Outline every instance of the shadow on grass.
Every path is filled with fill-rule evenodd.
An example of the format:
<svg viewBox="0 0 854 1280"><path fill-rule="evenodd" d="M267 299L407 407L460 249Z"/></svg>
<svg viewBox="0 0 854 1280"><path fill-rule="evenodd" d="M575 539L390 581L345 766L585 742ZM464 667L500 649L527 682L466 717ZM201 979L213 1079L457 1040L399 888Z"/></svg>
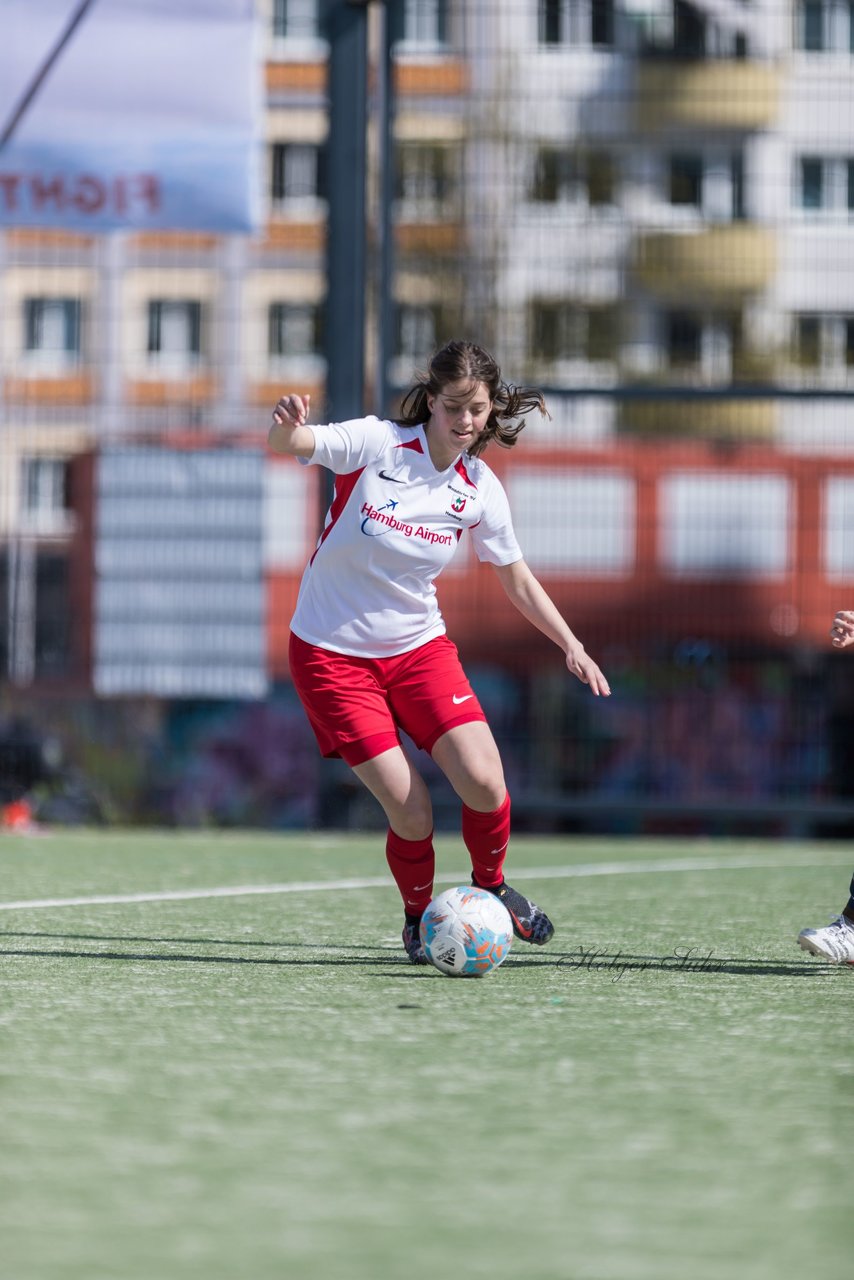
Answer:
<svg viewBox="0 0 854 1280"><path fill-rule="evenodd" d="M16 938L47 939L60 939L82 942L148 943L155 945L214 946L278 949L291 947L309 950L313 949L342 951L363 949L337 944L278 941L268 941L257 939L230 939L203 937L155 937L143 935L106 935L86 933L35 931L0 930L0 940Z"/></svg>
<svg viewBox="0 0 854 1280"><path fill-rule="evenodd" d="M403 966L410 977L433 977L430 967L412 966L405 955L382 949L371 951L356 945L238 939L157 937L133 935L109 935L24 931L0 931L0 957L40 959L86 959L106 961L274 966L279 967L368 967ZM569 974L577 971L608 972L614 980L626 974L652 971L699 976L730 975L777 977L815 977L829 972L834 967L814 960L794 962L732 957L723 958L694 948L675 949L669 956L653 956L580 947L571 952L514 953L506 960L505 974L517 969L544 968ZM94 950L77 947L37 947L3 945L14 939L23 939L132 944L145 943L155 946L185 946L257 948L310 954L266 955L225 955L159 951Z"/></svg>
<svg viewBox="0 0 854 1280"><path fill-rule="evenodd" d="M233 956L144 952L102 951L89 951L58 948L41 950L28 948L14 949L0 948L0 958L31 958L42 959L51 958L84 959L113 961L169 963L180 962L206 964L272 966L287 967L362 966L385 965L389 963L409 963L405 956L371 956L363 954L345 957L333 955L307 958L295 957L280 958L264 956Z"/></svg>

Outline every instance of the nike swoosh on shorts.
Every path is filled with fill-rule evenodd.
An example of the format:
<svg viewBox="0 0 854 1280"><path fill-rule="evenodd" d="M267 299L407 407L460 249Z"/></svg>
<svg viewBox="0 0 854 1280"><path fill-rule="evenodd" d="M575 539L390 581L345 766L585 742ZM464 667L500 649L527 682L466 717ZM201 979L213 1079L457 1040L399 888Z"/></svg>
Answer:
<svg viewBox="0 0 854 1280"><path fill-rule="evenodd" d="M471 694L460 697L453 695L453 703L456 705L460 705L474 696L473 694Z"/></svg>

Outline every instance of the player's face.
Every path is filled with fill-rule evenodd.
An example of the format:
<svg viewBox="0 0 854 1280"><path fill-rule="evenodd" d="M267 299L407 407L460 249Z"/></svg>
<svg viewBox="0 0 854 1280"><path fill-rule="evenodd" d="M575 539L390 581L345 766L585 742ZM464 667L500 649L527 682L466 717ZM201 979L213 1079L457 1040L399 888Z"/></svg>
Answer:
<svg viewBox="0 0 854 1280"><path fill-rule="evenodd" d="M429 419L426 428L434 461L449 465L463 450L471 449L485 429L492 407L492 403L485 383L466 380L448 383L437 396L428 396Z"/></svg>

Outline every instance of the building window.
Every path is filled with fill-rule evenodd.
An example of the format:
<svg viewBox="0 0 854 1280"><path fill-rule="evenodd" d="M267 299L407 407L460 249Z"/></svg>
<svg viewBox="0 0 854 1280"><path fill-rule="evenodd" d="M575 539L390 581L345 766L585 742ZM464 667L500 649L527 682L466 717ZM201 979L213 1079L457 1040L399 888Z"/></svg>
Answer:
<svg viewBox="0 0 854 1280"><path fill-rule="evenodd" d="M406 44L433 47L446 45L448 37L448 0L405 0L403 12L403 39Z"/></svg>
<svg viewBox="0 0 854 1280"><path fill-rule="evenodd" d="M630 0L623 11L631 16L632 24L639 32L641 53L654 57L674 57L680 60L696 61L708 58L743 60L751 56L750 27L752 23L749 13L744 11L741 0L723 17L723 12L700 0L656 0L653 4L639 7ZM751 0L742 0L746 9L751 8Z"/></svg>
<svg viewBox="0 0 854 1280"><path fill-rule="evenodd" d="M614 0L539 0L538 15L538 39L540 44L548 46L565 45L589 45L595 47L613 47L615 40Z"/></svg>
<svg viewBox="0 0 854 1280"><path fill-rule="evenodd" d="M273 0L273 34L276 38L311 40L316 39L319 33L318 0Z"/></svg>
<svg viewBox="0 0 854 1280"><path fill-rule="evenodd" d="M696 369L700 366L702 355L702 325L698 317L686 312L669 312L666 318L666 334L667 354L669 367L675 370Z"/></svg>
<svg viewBox="0 0 854 1280"><path fill-rule="evenodd" d="M816 369L820 367L821 361L821 339L819 318L815 316L797 316L795 324L795 357L797 364L806 369Z"/></svg>
<svg viewBox="0 0 854 1280"><path fill-rule="evenodd" d="M530 354L534 359L552 362L571 352L576 345L572 314L564 303L553 301L535 301L531 305Z"/></svg>
<svg viewBox="0 0 854 1280"><path fill-rule="evenodd" d="M436 144L404 143L399 147L396 179L397 183L397 198L400 203L399 216L404 219L425 220L450 217L455 213L458 188L457 175L457 152L451 147Z"/></svg>
<svg viewBox="0 0 854 1280"><path fill-rule="evenodd" d="M854 316L803 314L793 317L793 360L802 370L832 374L849 374L854 368Z"/></svg>
<svg viewBox="0 0 854 1280"><path fill-rule="evenodd" d="M800 203L802 208L809 210L821 209L824 205L824 176L822 160L812 157L803 157L800 162Z"/></svg>
<svg viewBox="0 0 854 1280"><path fill-rule="evenodd" d="M604 152L579 153L548 146L539 149L536 155L531 186L531 199L541 203L575 203L599 206L615 203L616 167L612 156Z"/></svg>
<svg viewBox="0 0 854 1280"><path fill-rule="evenodd" d="M611 47L614 43L614 9L613 0L590 0L590 43L595 47Z"/></svg>
<svg viewBox="0 0 854 1280"><path fill-rule="evenodd" d="M69 558L65 553L40 549L37 559L36 590L35 678L61 677L68 674L71 658L71 623L75 612L71 597Z"/></svg>
<svg viewBox="0 0 854 1280"><path fill-rule="evenodd" d="M668 187L670 204L677 206L689 206L701 209L703 201L703 161L699 156L689 155L675 155L670 158Z"/></svg>
<svg viewBox="0 0 854 1280"><path fill-rule="evenodd" d="M616 360L618 344L618 321L616 309L608 306L586 308L564 300L537 300L532 303L530 319L530 355L534 360L547 362L570 361L603 362Z"/></svg>
<svg viewBox="0 0 854 1280"><path fill-rule="evenodd" d="M275 302L269 307L268 324L268 350L271 357L288 359L317 357L322 352L322 308L316 303L295 303Z"/></svg>
<svg viewBox="0 0 854 1280"><path fill-rule="evenodd" d="M326 196L325 147L314 144L284 142L273 144L271 156L271 195L274 206L284 207L315 205Z"/></svg>
<svg viewBox="0 0 854 1280"><path fill-rule="evenodd" d="M198 362L202 352L202 304L195 300L150 300L148 306L148 354L158 365L190 366Z"/></svg>
<svg viewBox="0 0 854 1280"><path fill-rule="evenodd" d="M578 185L577 169L574 156L567 151L552 147L540 147L536 154L531 189L531 199L540 203L563 203L573 199Z"/></svg>
<svg viewBox="0 0 854 1280"><path fill-rule="evenodd" d="M589 152L585 158L585 172L588 202L593 206L614 204L616 182L614 158L605 152Z"/></svg>
<svg viewBox="0 0 854 1280"><path fill-rule="evenodd" d="M806 212L823 212L838 215L854 213L854 159L843 156L801 156L796 163L796 183L795 198L797 206Z"/></svg>
<svg viewBox="0 0 854 1280"><path fill-rule="evenodd" d="M26 531L47 536L66 533L70 523L67 462L65 458L43 455L34 455L21 458L21 526Z"/></svg>
<svg viewBox="0 0 854 1280"><path fill-rule="evenodd" d="M396 309L395 320L395 354L397 358L413 363L422 362L427 354L437 349L443 337L441 310L439 304L399 304Z"/></svg>
<svg viewBox="0 0 854 1280"><path fill-rule="evenodd" d="M707 19L699 6L682 0L674 0L674 21L673 52L677 57L687 59L703 59L707 54Z"/></svg>
<svg viewBox="0 0 854 1280"><path fill-rule="evenodd" d="M11 603L9 625L0 626L0 672L19 678L28 683L33 680L67 677L71 663L71 629L75 614L70 587L69 557L65 549L34 548L30 556L22 557L14 542L0 549L0 596ZM7 778L0 768L0 799Z"/></svg>
<svg viewBox="0 0 854 1280"><path fill-rule="evenodd" d="M741 149L728 153L716 150L705 153L675 153L668 158L666 176L666 197L672 207L702 212L711 222L729 221L746 217L747 200L746 195L744 157Z"/></svg>
<svg viewBox="0 0 854 1280"><path fill-rule="evenodd" d="M849 53L854 52L854 3L850 0L802 0L796 11L794 42L795 47L806 52L826 52Z"/></svg>
<svg viewBox="0 0 854 1280"><path fill-rule="evenodd" d="M538 17L539 35L539 43L549 45L555 45L569 41L569 5L568 0L540 0Z"/></svg>
<svg viewBox="0 0 854 1280"><path fill-rule="evenodd" d="M533 303L531 310L531 354L534 359L552 362L562 359L580 358L583 353L583 324L580 312L565 302L540 300Z"/></svg>
<svg viewBox="0 0 854 1280"><path fill-rule="evenodd" d="M800 6L798 30L800 38L799 47L807 51L822 51L825 47L825 10L823 2L816 3L812 0L808 0Z"/></svg>
<svg viewBox="0 0 854 1280"><path fill-rule="evenodd" d="M756 367L756 353L745 344L742 317L737 311L702 313L678 309L663 312L660 322L662 352L668 371L674 375L699 375L709 384L717 384L733 380L748 381L753 378Z"/></svg>
<svg viewBox="0 0 854 1280"><path fill-rule="evenodd" d="M742 152L732 154L730 166L730 175L732 194L732 218L738 220L746 219L746 209L744 159Z"/></svg>
<svg viewBox="0 0 854 1280"><path fill-rule="evenodd" d="M76 363L81 353L81 301L76 298L30 297L24 300L24 325L25 331L24 346L29 358L45 365L65 365Z"/></svg>

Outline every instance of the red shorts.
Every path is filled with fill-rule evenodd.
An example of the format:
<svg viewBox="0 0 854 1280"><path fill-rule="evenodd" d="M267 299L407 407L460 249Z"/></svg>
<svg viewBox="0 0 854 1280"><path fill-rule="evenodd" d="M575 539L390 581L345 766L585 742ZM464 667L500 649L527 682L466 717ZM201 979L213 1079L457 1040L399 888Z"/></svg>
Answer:
<svg viewBox="0 0 854 1280"><path fill-rule="evenodd" d="M289 652L291 676L324 757L342 757L350 766L358 765L400 744L399 729L409 735L418 747L428 752L445 732L458 724L487 720L462 668L456 647L444 634L407 653L387 658L367 658L333 652L308 643L291 632Z"/></svg>

